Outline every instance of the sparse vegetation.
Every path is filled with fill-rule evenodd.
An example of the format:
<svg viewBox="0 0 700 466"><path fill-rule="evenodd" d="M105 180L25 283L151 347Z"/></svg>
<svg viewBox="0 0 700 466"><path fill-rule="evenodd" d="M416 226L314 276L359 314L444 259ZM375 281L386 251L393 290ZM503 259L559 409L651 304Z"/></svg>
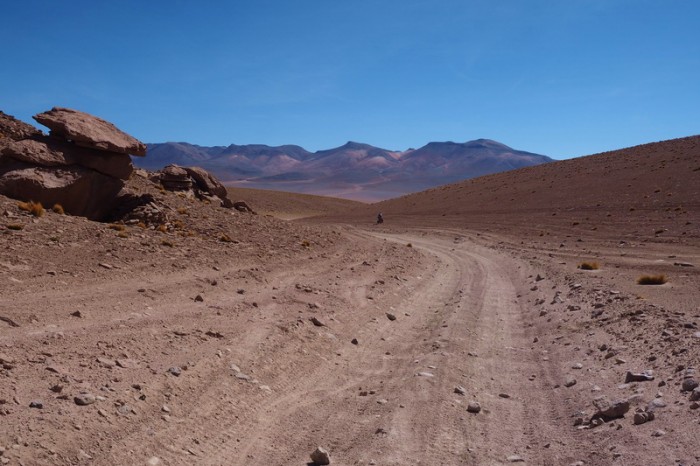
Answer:
<svg viewBox="0 0 700 466"><path fill-rule="evenodd" d="M658 275L643 275L637 279L637 284L642 285L660 285L665 284L668 280L664 274L660 274Z"/></svg>
<svg viewBox="0 0 700 466"><path fill-rule="evenodd" d="M161 241L161 245L169 247L174 247L174 243L166 239L164 239Z"/></svg>
<svg viewBox="0 0 700 466"><path fill-rule="evenodd" d="M189 215L188 208L184 207L179 207L177 210L178 213L182 215Z"/></svg>
<svg viewBox="0 0 700 466"><path fill-rule="evenodd" d="M227 242L229 243L234 241L225 233L221 233L219 237L219 240L223 242Z"/></svg>
<svg viewBox="0 0 700 466"><path fill-rule="evenodd" d="M155 229L158 231L164 233L166 233L168 230L167 226L165 224L161 224Z"/></svg>
<svg viewBox="0 0 700 466"><path fill-rule="evenodd" d="M28 202L21 202L18 204L18 208L23 211L25 211L31 214L36 217L42 217L45 211L41 203L32 201Z"/></svg>
<svg viewBox="0 0 700 466"><path fill-rule="evenodd" d="M107 227L109 228L117 231L122 232L126 230L126 226L122 224L118 224L114 223L116 224L111 224Z"/></svg>
<svg viewBox="0 0 700 466"><path fill-rule="evenodd" d="M306 240L305 240L301 242L301 246L305 248L310 248L310 242Z"/></svg>
<svg viewBox="0 0 700 466"><path fill-rule="evenodd" d="M18 231L23 229L24 227L23 225L19 224L8 224L7 227L9 230L13 230Z"/></svg>
<svg viewBox="0 0 700 466"><path fill-rule="evenodd" d="M125 231L121 231L116 235L120 238L128 238L128 233Z"/></svg>
<svg viewBox="0 0 700 466"><path fill-rule="evenodd" d="M60 215L64 215L65 213L65 211L62 205L57 203L52 207L52 211Z"/></svg>
<svg viewBox="0 0 700 466"><path fill-rule="evenodd" d="M583 262L578 265L578 269L585 270L598 270L600 265L596 262Z"/></svg>

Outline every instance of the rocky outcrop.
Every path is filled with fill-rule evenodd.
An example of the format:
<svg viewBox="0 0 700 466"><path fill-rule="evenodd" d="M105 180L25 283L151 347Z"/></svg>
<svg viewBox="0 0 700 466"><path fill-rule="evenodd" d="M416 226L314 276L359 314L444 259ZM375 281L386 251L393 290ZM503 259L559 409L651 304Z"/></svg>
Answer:
<svg viewBox="0 0 700 466"><path fill-rule="evenodd" d="M49 111L35 115L34 120L51 129L51 134L67 139L78 145L112 152L142 156L146 156L146 145L115 127L113 124L92 115L71 109L55 107Z"/></svg>
<svg viewBox="0 0 700 466"><path fill-rule="evenodd" d="M34 127L0 111L0 144L2 144L4 139L9 140L18 140L41 135L41 131Z"/></svg>
<svg viewBox="0 0 700 466"><path fill-rule="evenodd" d="M224 185L212 175L204 169L197 167L182 167L175 165L168 165L158 172L156 172L151 176L151 180L162 185L166 190L173 191L184 191L189 192L201 199L218 200L222 207L231 208L236 208L235 204L228 198L228 194Z"/></svg>
<svg viewBox="0 0 700 466"><path fill-rule="evenodd" d="M101 219L116 206L117 195L124 186L123 180L105 175L93 170L75 165L56 167L47 167L32 165L7 157L1 157L0 162L0 193L9 197L22 200L30 200L41 203L46 206L61 205L67 213L83 216L92 219Z"/></svg>
<svg viewBox="0 0 700 466"><path fill-rule="evenodd" d="M26 201L31 200L49 206L60 204L65 212L95 220L106 219L119 204L121 191L134 170L129 153L145 155L145 145L101 119L85 113L63 108L55 108L50 111L35 116L36 120L47 125L52 130L50 136L46 136L24 123L6 126L12 128L12 140L0 143L0 194ZM0 119L0 125L11 119Z"/></svg>
<svg viewBox="0 0 700 466"><path fill-rule="evenodd" d="M193 181L185 169L176 165L170 165L162 169L156 176L154 181L159 181L166 190L173 191L187 191L193 188Z"/></svg>
<svg viewBox="0 0 700 466"><path fill-rule="evenodd" d="M133 171L133 166L129 157L121 154L84 148L52 137L41 136L36 138L10 142L3 150L3 154L20 161L30 164L49 167L56 166L78 165L95 170L103 174L124 180L128 179Z"/></svg>

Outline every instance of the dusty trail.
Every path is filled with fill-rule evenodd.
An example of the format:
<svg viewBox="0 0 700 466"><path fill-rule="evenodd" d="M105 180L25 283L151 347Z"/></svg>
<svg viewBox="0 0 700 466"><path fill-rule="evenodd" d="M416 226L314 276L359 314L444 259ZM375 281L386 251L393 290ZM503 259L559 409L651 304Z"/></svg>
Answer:
<svg viewBox="0 0 700 466"><path fill-rule="evenodd" d="M38 294L9 296L19 307L32 308L52 299L42 320L58 322L13 338L12 345L66 367L62 380L79 382L72 390L85 389L104 396L106 400L84 408L65 403L57 412L50 404L18 434L26 438L47 422L56 427L35 440L38 450L52 453L27 455L38 464L210 464L306 464L309 452L319 443L331 450L335 464L427 465L506 463L509 456L518 454L532 464L560 464L565 455L560 446L572 447L567 408L544 394L560 374L529 345L532 339L522 317L527 273L517 261L460 235L415 233L395 234L346 229L344 246L314 255L305 266L282 265L265 268L254 263L223 266L217 271L205 269L135 277ZM102 356L127 360L126 368L101 366L92 355L97 351ZM41 395L47 387L13 387L31 397ZM483 409L478 415L465 411L469 400L477 400ZM85 319L64 318L75 308L89 310ZM179 377L170 376L167 369L176 365L184 369ZM317 328L307 320L313 314L327 325ZM35 363L25 370L41 373L43 366ZM204 304L191 301L198 292L205 296ZM466 389L466 397L453 392L458 385ZM551 449L542 447L556 437Z"/></svg>

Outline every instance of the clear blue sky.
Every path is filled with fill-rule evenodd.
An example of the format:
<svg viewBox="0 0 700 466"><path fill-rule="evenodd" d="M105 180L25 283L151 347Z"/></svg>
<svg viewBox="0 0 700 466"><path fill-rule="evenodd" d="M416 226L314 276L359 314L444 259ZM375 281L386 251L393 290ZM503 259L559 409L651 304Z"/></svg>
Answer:
<svg viewBox="0 0 700 466"><path fill-rule="evenodd" d="M565 158L700 133L700 0L244 0L216 1L148 0L23 0L3 3L0 15L3 42L0 65L0 109L25 121L54 106L72 107L103 117L145 142L184 141L204 145L227 145L231 143L298 144L310 150L328 149L352 140L396 150L422 146L430 141L462 141L489 137L519 149Z"/></svg>

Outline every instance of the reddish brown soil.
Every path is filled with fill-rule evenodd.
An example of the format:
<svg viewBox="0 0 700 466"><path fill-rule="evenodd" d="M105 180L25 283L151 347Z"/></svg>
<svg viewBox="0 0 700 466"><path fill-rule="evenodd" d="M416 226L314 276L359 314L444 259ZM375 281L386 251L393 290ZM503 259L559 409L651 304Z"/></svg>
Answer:
<svg viewBox="0 0 700 466"><path fill-rule="evenodd" d="M157 194L171 209L171 232L126 227L125 234L106 225L48 212L38 219L19 210L15 201L0 197L0 435L0 457L9 464L206 464L305 464L317 444L330 450L334 464L421 465L450 464L507 464L520 458L527 464L699 464L700 413L679 388L687 367L699 368L700 200L698 137L496 175L371 206L357 206L336 215L290 223L268 216L236 213L170 194ZM297 204L295 195L243 196L256 209L289 218L338 209L338 204ZM590 429L573 426L578 414L587 421L593 414L593 398L631 399L631 410L623 417ZM634 426L633 413L655 399L665 400L652 422ZM666 274L665 286L636 285L640 274ZM626 372L653 371L654 381L625 383ZM83 391L99 397L94 404L79 407L73 399ZM582 261L599 262L598 271L578 270ZM478 415L465 410L473 399L482 405ZM380 209L387 220L381 227L371 223ZM576 385L565 387L566 377L575 377ZM221 242L222 232L236 242Z"/></svg>

